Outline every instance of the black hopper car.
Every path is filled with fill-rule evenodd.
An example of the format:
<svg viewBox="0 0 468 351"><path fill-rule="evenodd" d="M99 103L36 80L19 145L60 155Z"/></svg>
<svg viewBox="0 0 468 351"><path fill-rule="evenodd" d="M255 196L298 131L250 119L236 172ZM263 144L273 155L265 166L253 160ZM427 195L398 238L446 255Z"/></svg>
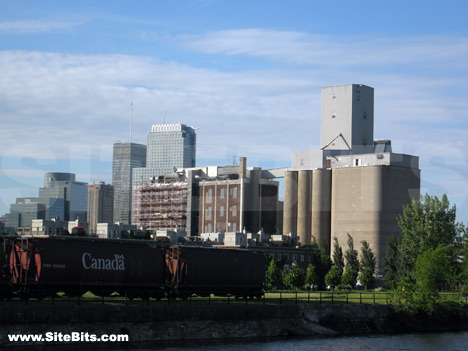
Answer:
<svg viewBox="0 0 468 351"><path fill-rule="evenodd" d="M263 283L266 269L263 255L244 250L160 245L150 241L117 240L85 238L51 237L9 237L2 239L1 252L2 275L0 285L0 298L8 298L16 296L23 298L42 298L62 292L69 296L79 296L88 291L99 296L108 296L115 293L132 298L186 298L194 294L200 296L218 295L240 297L260 298L263 294Z"/></svg>

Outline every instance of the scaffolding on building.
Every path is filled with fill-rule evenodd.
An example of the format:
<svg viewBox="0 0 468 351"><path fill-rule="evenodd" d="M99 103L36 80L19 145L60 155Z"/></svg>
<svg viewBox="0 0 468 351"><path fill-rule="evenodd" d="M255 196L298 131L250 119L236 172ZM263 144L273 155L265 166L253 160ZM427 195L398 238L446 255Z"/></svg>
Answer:
<svg viewBox="0 0 468 351"><path fill-rule="evenodd" d="M186 231L187 219L186 213L187 209L188 181L179 179L170 181L164 179L154 179L145 183L135 183L133 189L132 214L132 223L139 227L143 226L152 231L161 230L173 230L177 228L182 231Z"/></svg>

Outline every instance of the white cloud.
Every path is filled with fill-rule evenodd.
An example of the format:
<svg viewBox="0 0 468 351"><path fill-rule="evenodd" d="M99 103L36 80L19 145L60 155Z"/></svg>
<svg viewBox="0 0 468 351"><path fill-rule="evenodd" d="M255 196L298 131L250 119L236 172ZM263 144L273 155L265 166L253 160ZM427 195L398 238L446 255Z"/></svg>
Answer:
<svg viewBox="0 0 468 351"><path fill-rule="evenodd" d="M67 31L81 24L80 22L72 21L36 20L18 20L14 21L8 21L0 22L0 32L8 34L37 34L50 33L60 31L60 32Z"/></svg>
<svg viewBox="0 0 468 351"><path fill-rule="evenodd" d="M195 50L211 54L237 55L271 59L296 64L337 67L389 65L413 63L424 64L428 62L446 61L448 60L455 64L465 65L464 57L468 55L468 39L463 37L443 37L429 36L397 37L378 37L370 35L364 36L336 37L325 35L318 35L300 32L270 30L253 28L251 29L227 30L207 33L199 35L188 35L180 37L184 45Z"/></svg>

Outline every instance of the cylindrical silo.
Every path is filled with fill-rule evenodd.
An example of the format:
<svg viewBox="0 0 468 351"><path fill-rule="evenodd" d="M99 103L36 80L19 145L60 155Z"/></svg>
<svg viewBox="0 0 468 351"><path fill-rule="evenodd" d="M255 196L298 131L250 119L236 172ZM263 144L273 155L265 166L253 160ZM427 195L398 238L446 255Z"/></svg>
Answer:
<svg viewBox="0 0 468 351"><path fill-rule="evenodd" d="M318 244L325 243L330 247L331 215L331 169L318 169L313 171L312 192L312 234L315 238Z"/></svg>
<svg viewBox="0 0 468 351"><path fill-rule="evenodd" d="M290 233L297 233L297 191L298 171L284 171L284 188L283 223L283 235L286 235Z"/></svg>
<svg viewBox="0 0 468 351"><path fill-rule="evenodd" d="M297 234L299 237L302 245L307 245L311 243L311 197L312 175L312 170L299 170L298 173L298 180L297 213Z"/></svg>

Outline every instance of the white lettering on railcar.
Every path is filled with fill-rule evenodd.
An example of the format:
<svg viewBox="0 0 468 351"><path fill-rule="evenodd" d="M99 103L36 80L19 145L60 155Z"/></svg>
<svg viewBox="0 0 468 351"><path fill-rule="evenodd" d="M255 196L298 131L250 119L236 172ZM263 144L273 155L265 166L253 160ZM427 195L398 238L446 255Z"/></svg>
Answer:
<svg viewBox="0 0 468 351"><path fill-rule="evenodd" d="M114 254L114 259L106 258L96 258L92 257L90 253L84 253L82 256L82 263L84 268L88 270L88 269L99 270L125 270L125 266L124 255Z"/></svg>

